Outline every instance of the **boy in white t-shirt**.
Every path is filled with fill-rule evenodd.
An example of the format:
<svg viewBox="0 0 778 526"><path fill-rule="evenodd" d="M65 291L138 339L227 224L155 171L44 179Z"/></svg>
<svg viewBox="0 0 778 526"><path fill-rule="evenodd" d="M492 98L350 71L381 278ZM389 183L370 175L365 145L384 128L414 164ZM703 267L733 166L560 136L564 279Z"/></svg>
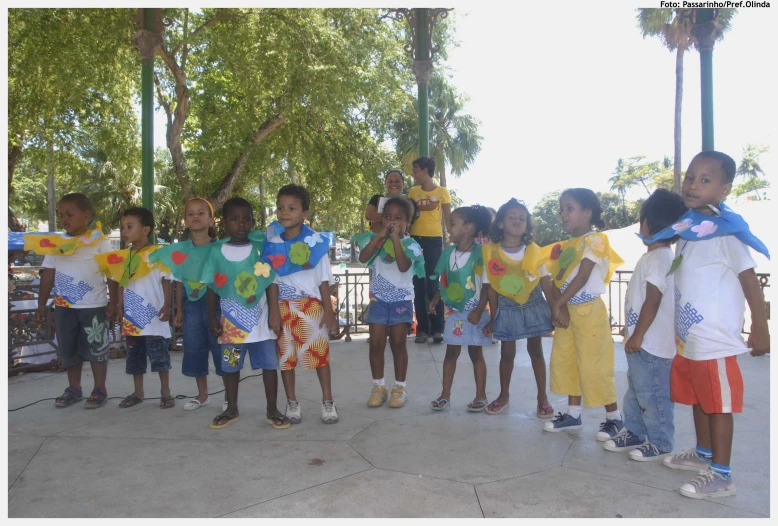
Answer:
<svg viewBox="0 0 778 526"><path fill-rule="evenodd" d="M691 214L710 216L711 220L703 221L686 232L694 232L699 240L681 239L676 248L675 273L675 307L676 356L673 361L670 380L671 397L674 402L693 406L697 446L664 460L666 467L699 472L701 476L679 488L682 495L694 498L724 497L736 494L729 465L733 436L733 414L742 412L744 388L736 357L751 350L752 356L760 356L769 352L770 343L764 299L754 271L756 265L745 242L754 246L753 236L746 232L728 235L726 229L740 217L730 211L731 220L722 220L722 202L730 192L736 171L735 161L728 155L715 151L703 151L694 158L688 167L682 188L683 199ZM749 304L752 320L748 345L742 340L741 331L744 323L745 301Z"/></svg>
<svg viewBox="0 0 778 526"><path fill-rule="evenodd" d="M611 451L628 451L631 459L639 461L652 461L671 455L674 444L674 405L670 397L670 370L675 351L674 333L670 329L674 319L674 280L670 271L674 257L671 246L678 238L671 238L646 245L648 250L637 263L627 289L625 306L626 320L625 348L628 366L628 390L624 398L624 430L604 443L604 449ZM648 238L678 221L686 210L681 195L659 188L642 205L640 215L640 234Z"/></svg>

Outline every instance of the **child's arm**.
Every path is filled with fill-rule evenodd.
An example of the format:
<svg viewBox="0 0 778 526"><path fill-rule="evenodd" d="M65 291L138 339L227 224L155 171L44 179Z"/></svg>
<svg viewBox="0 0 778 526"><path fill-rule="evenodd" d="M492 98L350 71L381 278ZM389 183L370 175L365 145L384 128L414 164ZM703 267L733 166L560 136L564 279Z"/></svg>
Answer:
<svg viewBox="0 0 778 526"><path fill-rule="evenodd" d="M569 313L566 303L562 304L555 314L555 306L556 302L561 296L560 292L554 285L549 276L544 276L540 278L540 285L546 300L552 312L552 321L555 326L563 328L567 328L569 325Z"/></svg>
<svg viewBox="0 0 778 526"><path fill-rule="evenodd" d="M479 300L477 307L468 313L467 320L474 325L478 325L480 323L481 317L485 309L488 302L489 290L491 287L489 283L483 283Z"/></svg>
<svg viewBox="0 0 778 526"><path fill-rule="evenodd" d="M642 306L640 312L636 326L630 337L625 344L625 350L628 354L640 351L645 334L653 322L658 312L663 295L657 287L648 281L646 284L646 297Z"/></svg>
<svg viewBox="0 0 778 526"><path fill-rule="evenodd" d="M275 283L271 283L267 289L267 298L269 310L269 326L278 337L281 333L281 328L282 322L279 305L279 286Z"/></svg>
<svg viewBox="0 0 778 526"><path fill-rule="evenodd" d="M216 316L216 310L219 299L218 295L209 288L207 291L207 299L206 297L208 312L209 324L213 335L217 337L221 336L223 331L220 321Z"/></svg>
<svg viewBox="0 0 778 526"><path fill-rule="evenodd" d="M428 310L430 313L434 313L436 309L437 304L440 300L441 296L440 289L439 287L438 289L428 305Z"/></svg>
<svg viewBox="0 0 778 526"><path fill-rule="evenodd" d="M390 239L394 246L395 252L395 259L399 270L402 272L408 271L411 267L412 262L405 253L404 246L399 236L398 228L394 227L390 235Z"/></svg>
<svg viewBox="0 0 778 526"><path fill-rule="evenodd" d="M164 301L163 307L159 310L158 318L162 321L168 321L170 318L171 294L171 285L170 281L166 278L162 278L162 286Z"/></svg>
<svg viewBox="0 0 778 526"><path fill-rule="evenodd" d="M41 274L38 299L38 309L36 314L36 318L39 323L46 321L46 307L51 291L53 288L56 270L53 268L44 268Z"/></svg>
<svg viewBox="0 0 778 526"><path fill-rule="evenodd" d="M442 213L445 224L447 231L449 231L451 227L450 221L451 205L450 203L444 203L446 204L442 204Z"/></svg>
<svg viewBox="0 0 778 526"><path fill-rule="evenodd" d="M584 287L590 276L596 264L591 260L582 258L578 272L576 276L554 302L554 316L557 317L562 306L567 304L568 301L579 291Z"/></svg>
<svg viewBox="0 0 778 526"><path fill-rule="evenodd" d="M175 327L180 328L183 326L183 291L184 287L182 282L175 283L175 287L176 313L174 323Z"/></svg>
<svg viewBox="0 0 778 526"><path fill-rule="evenodd" d="M493 324L495 320L497 313L497 293L490 285L487 290L489 308L490 312L490 320L484 328L482 333L486 336L491 336L493 332Z"/></svg>
<svg viewBox="0 0 778 526"><path fill-rule="evenodd" d="M117 282L117 307L114 316L114 322L120 326L123 322L124 310L124 301L123 299L124 287L119 287Z"/></svg>
<svg viewBox="0 0 778 526"><path fill-rule="evenodd" d="M116 317L119 312L118 310L119 296L119 287L117 282L107 278L107 283L109 291L109 303L106 312L106 318L109 320L115 321Z"/></svg>
<svg viewBox="0 0 778 526"><path fill-rule="evenodd" d="M386 229L376 234L365 247L360 250L359 259L360 263L364 264L368 262L373 254L379 242L386 239Z"/></svg>
<svg viewBox="0 0 778 526"><path fill-rule="evenodd" d="M753 268L741 272L738 276L740 283L751 313L752 322L750 334L748 340L748 346L752 348L751 356L760 356L770 352L770 341L765 304L762 291Z"/></svg>
<svg viewBox="0 0 778 526"><path fill-rule="evenodd" d="M320 283L320 290L324 312L321 327L326 326L330 335L337 335L338 329L338 321L333 310L331 301L324 301L325 298L329 298L329 281L324 281Z"/></svg>

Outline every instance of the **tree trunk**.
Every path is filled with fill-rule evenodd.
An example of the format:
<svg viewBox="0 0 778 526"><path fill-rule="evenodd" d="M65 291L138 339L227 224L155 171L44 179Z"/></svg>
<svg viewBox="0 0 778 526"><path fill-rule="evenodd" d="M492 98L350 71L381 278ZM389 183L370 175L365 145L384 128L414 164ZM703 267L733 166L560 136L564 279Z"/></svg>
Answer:
<svg viewBox="0 0 778 526"><path fill-rule="evenodd" d="M280 114L276 114L261 125L258 129L254 131L249 146L237 156L230 169L218 187L208 199L215 208L221 208L226 200L228 199L250 156L254 149L265 139L283 124L285 117Z"/></svg>
<svg viewBox="0 0 778 526"><path fill-rule="evenodd" d="M54 147L53 142L49 141L48 148L48 179L47 183L48 213L48 227L50 233L56 231L56 200L55 185L54 162Z"/></svg>
<svg viewBox="0 0 778 526"><path fill-rule="evenodd" d="M676 51L676 87L674 117L674 164L673 162L674 176L673 191L680 194L681 184L681 164L682 128L681 118L682 114L683 84L683 60L685 49L683 46L679 46Z"/></svg>
<svg viewBox="0 0 778 526"><path fill-rule="evenodd" d="M8 225L9 231L16 232L21 232L26 230L23 224L16 218L15 214L9 206L8 211Z"/></svg>
<svg viewBox="0 0 778 526"><path fill-rule="evenodd" d="M22 151L22 147L18 145L14 145L9 151L8 164L8 184L9 196L11 189L15 167L17 163L21 157Z"/></svg>

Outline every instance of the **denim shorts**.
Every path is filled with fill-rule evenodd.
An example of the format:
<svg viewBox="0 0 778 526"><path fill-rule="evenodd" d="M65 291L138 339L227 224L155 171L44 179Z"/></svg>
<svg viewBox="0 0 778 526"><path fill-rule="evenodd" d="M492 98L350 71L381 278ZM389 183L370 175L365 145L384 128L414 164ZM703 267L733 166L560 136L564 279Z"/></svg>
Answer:
<svg viewBox="0 0 778 526"><path fill-rule="evenodd" d="M514 341L547 334L554 330L552 322L551 311L539 287L535 287L525 304L521 305L504 296L498 294L498 306L497 313L493 327L493 337L501 341Z"/></svg>
<svg viewBox="0 0 778 526"><path fill-rule="evenodd" d="M207 376L209 372L208 358L209 352L212 357L216 374L222 377L223 373L221 368L222 358L221 347L216 336L211 332L208 317L207 300L191 301L184 296L183 301L183 342L184 348L182 366L182 375L189 377L198 377ZM218 320L221 316L221 309L217 306L216 316Z"/></svg>
<svg viewBox="0 0 778 526"><path fill-rule="evenodd" d="M267 370L277 370L279 366L278 353L276 339L240 344L221 344L222 361L221 368L224 373L235 373L240 372L243 368L244 358L248 352L252 370L262 369Z"/></svg>
<svg viewBox="0 0 778 526"><path fill-rule="evenodd" d="M147 367L147 355L148 360L151 364L151 372L160 372L172 369L168 344L169 339L161 336L126 336L127 344L126 373L133 375L142 375L146 373Z"/></svg>
<svg viewBox="0 0 778 526"><path fill-rule="evenodd" d="M480 346L491 345L492 341L492 337L483 335L483 330L490 320L490 313L484 310L479 321L478 325L474 325L467 320L468 312L461 312L454 310L447 310L446 314L444 331L443 335L445 344L455 346Z"/></svg>
<svg viewBox="0 0 778 526"><path fill-rule="evenodd" d="M55 330L58 345L57 350L63 368L68 368L86 361L97 363L107 363L109 356L109 343L108 322L105 318L106 307L92 308L77 308L55 307Z"/></svg>
<svg viewBox="0 0 778 526"><path fill-rule="evenodd" d="M413 324L413 303L410 299L405 301L387 302L371 301L369 305L369 311L366 320L368 324L378 324L388 326L404 323Z"/></svg>

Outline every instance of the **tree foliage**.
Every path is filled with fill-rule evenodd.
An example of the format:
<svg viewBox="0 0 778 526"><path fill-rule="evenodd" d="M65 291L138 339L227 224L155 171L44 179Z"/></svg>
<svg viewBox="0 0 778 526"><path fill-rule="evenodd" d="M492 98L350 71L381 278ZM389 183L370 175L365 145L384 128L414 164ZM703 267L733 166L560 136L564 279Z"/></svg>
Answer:
<svg viewBox="0 0 778 526"><path fill-rule="evenodd" d="M769 152L769 146L761 145L747 144L743 149L742 158L738 166L736 174L745 180L733 188L733 194L737 197L753 191L758 201L762 199L758 191L770 187L770 183L765 178L765 174L760 163L760 156L764 153Z"/></svg>

